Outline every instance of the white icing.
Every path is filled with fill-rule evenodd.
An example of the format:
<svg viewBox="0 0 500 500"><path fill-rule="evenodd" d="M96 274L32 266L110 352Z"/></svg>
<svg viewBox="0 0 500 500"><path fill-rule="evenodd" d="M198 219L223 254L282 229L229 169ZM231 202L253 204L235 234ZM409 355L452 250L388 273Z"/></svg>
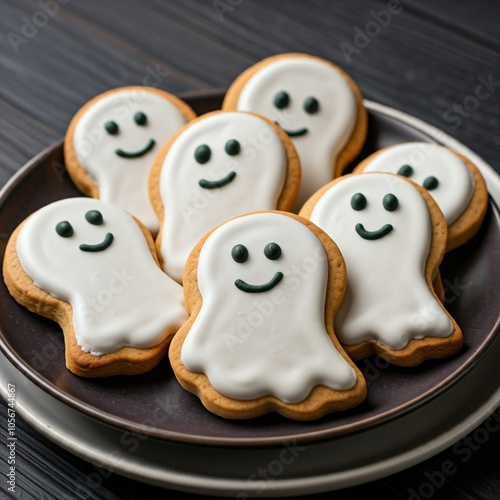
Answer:
<svg viewBox="0 0 500 500"><path fill-rule="evenodd" d="M403 178L383 173L351 175L334 184L319 200L312 211L311 220L327 232L338 245L345 259L348 277L346 294L335 324L338 337L343 344L351 345L375 339L391 349L403 349L412 338L419 339L426 336L447 337L453 332L453 325L439 302L434 298L425 281L425 267L430 248L432 225L427 205L417 189ZM380 239L369 241L359 236L355 228L360 222L367 231L375 231L387 224L391 224L394 230ZM367 206L358 212L351 207L351 197L360 192L366 197ZM383 208L383 197L391 192L399 201L398 208L391 212Z"/></svg>
<svg viewBox="0 0 500 500"><path fill-rule="evenodd" d="M17 251L23 269L36 285L50 294L71 304L73 315L73 324L77 342L83 351L97 355L114 352L125 346L144 348L155 346L166 338L166 328L179 328L187 318L183 297L182 287L163 273L154 260L143 233L137 224L126 212L107 202L86 198L70 198L51 203L33 214L25 223L18 236ZM114 238L110 246L101 252L86 252L79 249L80 244L97 244L103 241L107 233L111 233ZM60 221L69 221L75 231L71 237L62 237L54 230ZM89 209L101 211L104 220L101 225L92 225L84 218Z"/></svg>
<svg viewBox="0 0 500 500"><path fill-rule="evenodd" d="M429 191L443 212L448 225L456 221L467 207L473 195L475 187L473 176L463 160L448 149L433 143L421 143L416 142L401 144L387 148L377 154L364 168L363 172L374 172L379 171L397 174L399 169L404 165L410 165L414 172L409 178L418 184L423 185L424 180L430 176L436 177L439 182L437 187Z"/></svg>
<svg viewBox="0 0 500 500"><path fill-rule="evenodd" d="M162 144L186 122L180 110L166 98L147 90L132 90L126 88L101 98L82 114L75 127L73 141L73 146L79 162L92 178L98 186L100 199L114 203L138 218L154 233L158 231L159 223L149 198L148 178L151 165ZM145 148L152 138L156 143L150 151L138 158L122 158L114 152L118 149L128 152L136 152ZM110 121L115 121L120 131L115 135L111 135L105 131L105 124ZM140 111L147 115L147 123L141 127L135 123L134 114Z"/></svg>
<svg viewBox="0 0 500 500"><path fill-rule="evenodd" d="M205 373L214 388L226 396L242 400L254 399L266 395L273 395L285 402L291 403L301 401L306 398L315 385L322 384L336 390L348 390L356 384L356 373L336 349L326 331L324 314L328 267L325 251L316 236L303 224L285 215L277 213L259 213L244 216L225 223L210 235L200 253L197 271L199 288L203 299L202 307L182 345L181 360L189 371ZM269 282L278 271L285 275L273 289L259 293L243 292L235 286L235 279L241 279L250 284L257 285ZM242 263L235 262L231 255L232 248L238 244L246 245L249 253L248 261ZM264 249L269 242L278 243L282 250L281 257L276 260L265 258Z"/></svg>
<svg viewBox="0 0 500 500"><path fill-rule="evenodd" d="M309 130L305 135L291 138L299 154L303 173L301 186L295 206L297 211L314 192L333 178L335 161L353 132L357 117L357 103L353 91L341 73L328 64L301 56L279 59L266 65L259 70L247 81L238 98L237 109L257 112L277 122L286 130L297 130L305 127ZM274 106L274 98L279 91L286 91L290 96L290 105L282 111ZM314 114L307 114L303 109L304 100L312 95L319 100L319 111Z"/></svg>
<svg viewBox="0 0 500 500"><path fill-rule="evenodd" d="M246 113L232 112L221 112L200 120L188 127L173 143L164 160L160 178L160 195L166 211L162 229L161 250L166 273L181 283L185 263L192 249L202 236L217 225L232 217L249 211L275 209L284 184L287 171L287 155L279 135L261 118ZM199 185L200 178L212 181L222 179L233 171L237 173L233 181L221 188L205 189ZM211 148L211 157L207 163L201 164L196 161L194 155L196 148L204 143ZM225 144L232 139L239 141L241 148L239 155L231 156L225 152Z"/></svg>

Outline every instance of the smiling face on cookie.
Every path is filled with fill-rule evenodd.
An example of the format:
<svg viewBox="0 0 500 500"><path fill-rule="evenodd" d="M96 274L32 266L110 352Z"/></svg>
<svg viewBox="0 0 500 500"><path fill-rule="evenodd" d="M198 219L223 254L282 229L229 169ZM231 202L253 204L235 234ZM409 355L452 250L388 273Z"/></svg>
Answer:
<svg viewBox="0 0 500 500"><path fill-rule="evenodd" d="M100 252L106 250L112 243L114 239L113 233L107 232L102 241L94 244L82 243L77 247L82 251L87 252ZM73 225L68 220L64 220L56 224L55 229L56 233L63 238L71 238L74 234ZM85 213L86 222L96 226L100 226L104 224L104 219L102 213L98 210L90 210Z"/></svg>
<svg viewBox="0 0 500 500"><path fill-rule="evenodd" d="M472 175L463 160L447 148L430 143L406 143L386 148L378 153L363 167L363 172L388 172L406 177L427 189L442 210L448 225L456 221L469 203L474 192L474 180Z"/></svg>
<svg viewBox="0 0 500 500"><path fill-rule="evenodd" d="M315 385L321 383L330 387L348 389L355 383L355 374L331 342L325 327L325 299L329 265L324 247L314 233L299 221L282 213L265 212L242 216L225 223L209 235L200 252L197 267L198 286L202 297L202 307L183 345L182 361L189 370L206 373L212 385L226 396L242 399L251 399L272 393L285 401L301 401Z"/></svg>
<svg viewBox="0 0 500 500"><path fill-rule="evenodd" d="M280 214L270 213L261 213L237 218L221 226L208 238L201 252L198 267L198 282L201 293L208 301L217 290L225 289L224 293L238 301L247 301L258 300L275 292L282 295L294 293L293 269L302 264L309 256L321 263L316 265L313 274L319 273L326 264L325 254L319 242L309 230L293 219ZM321 293L322 286L318 286L318 293ZM299 246L300 237L301 233L303 241Z"/></svg>
<svg viewBox="0 0 500 500"><path fill-rule="evenodd" d="M149 170L156 153L161 145L176 131L185 124L186 120L179 108L171 101L160 94L147 89L125 88L104 95L93 100L80 116L75 126L73 138L73 148L80 164L98 186L100 199L115 203L139 218L152 231L158 230L158 223L149 200L148 189L148 180Z"/></svg>
<svg viewBox="0 0 500 500"><path fill-rule="evenodd" d="M121 209L106 202L89 198L71 198L48 205L31 216L24 225L18 239L17 247L21 262L33 280L43 286L47 281L46 289L58 297L67 297L73 286L75 290L85 288L85 281L81 277L86 275L90 277L116 267L127 258L127 252L134 253L134 248L144 247L142 232L132 218Z"/></svg>
<svg viewBox="0 0 500 500"><path fill-rule="evenodd" d="M250 211L275 209L286 179L288 159L284 144L275 129L266 121L252 114L236 112L218 112L196 121L185 128L168 149L162 163L160 178L160 194L165 210L165 218L163 222L161 250L167 273L180 282L185 262L192 248L205 233L228 218Z"/></svg>
<svg viewBox="0 0 500 500"><path fill-rule="evenodd" d="M311 220L327 231L340 244L348 245L349 252L379 252L383 254L395 254L398 247L412 246L416 252L422 253L422 258L426 258L425 249L429 244L427 235L430 227L430 219L426 203L418 191L409 182L394 175L379 173L353 175L343 178L341 182L337 182L320 198L311 215Z"/></svg>
<svg viewBox="0 0 500 500"><path fill-rule="evenodd" d="M235 286L240 290L246 293L261 293L270 291L283 280L283 274L281 271L277 271L271 279L265 283L259 284L250 284L239 278L235 280ZM247 247L241 244L237 244L232 249L231 254L234 261L242 264L248 260L249 254ZM271 260L278 260L281 256L281 249L280 245L274 242L270 242L264 247L263 252L266 257Z"/></svg>
<svg viewBox="0 0 500 500"><path fill-rule="evenodd" d="M299 206L315 191L333 178L334 166L337 156L346 143L354 129L357 118L357 105L354 93L346 79L334 66L320 60L307 57L296 56L277 59L261 67L245 84L238 98L237 109L256 112L272 120L285 130L292 139L300 157L304 175L298 201Z"/></svg>

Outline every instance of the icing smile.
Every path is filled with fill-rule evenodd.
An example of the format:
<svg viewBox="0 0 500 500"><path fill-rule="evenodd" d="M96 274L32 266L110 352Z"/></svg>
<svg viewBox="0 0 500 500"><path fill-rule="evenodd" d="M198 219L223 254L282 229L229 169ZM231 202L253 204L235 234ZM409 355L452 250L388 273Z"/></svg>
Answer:
<svg viewBox="0 0 500 500"><path fill-rule="evenodd" d="M202 188L207 189L211 189L220 188L228 184L233 181L236 176L236 172L232 171L224 177L222 179L211 181L204 179L199 180L199 184Z"/></svg>
<svg viewBox="0 0 500 500"><path fill-rule="evenodd" d="M386 224L379 229L375 231L367 231L361 223L357 223L355 227L356 231L361 238L368 240L376 240L386 236L392 231L393 227L391 224Z"/></svg>
<svg viewBox="0 0 500 500"><path fill-rule="evenodd" d="M155 145L155 141L154 139L150 139L150 140L146 146L142 149L138 151L132 152L128 152L121 149L118 149L114 152L119 156L125 158L137 158L142 156L149 152Z"/></svg>
<svg viewBox="0 0 500 500"><path fill-rule="evenodd" d="M288 136L293 137L298 137L304 135L308 132L308 129L304 127L304 128L293 130L288 130L284 128L276 121L275 120L276 125L280 126L287 134Z"/></svg>
<svg viewBox="0 0 500 500"><path fill-rule="evenodd" d="M110 246L114 239L113 234L109 233L107 233L104 240L100 243L93 245L86 244L82 244L79 246L80 250L87 252L98 252L102 251L106 249Z"/></svg>
<svg viewBox="0 0 500 500"><path fill-rule="evenodd" d="M282 280L283 276L283 272L277 272L271 280L264 284L260 285L251 285L240 279L237 279L234 284L240 290L247 293L259 293L268 291L275 287Z"/></svg>

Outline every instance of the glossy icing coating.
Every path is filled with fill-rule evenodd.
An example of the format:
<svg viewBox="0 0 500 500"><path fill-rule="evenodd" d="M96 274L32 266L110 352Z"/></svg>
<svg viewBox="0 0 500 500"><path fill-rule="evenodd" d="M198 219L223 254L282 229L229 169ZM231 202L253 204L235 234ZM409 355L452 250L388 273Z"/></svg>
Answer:
<svg viewBox="0 0 500 500"><path fill-rule="evenodd" d="M70 303L72 307L74 332L78 344L83 351L98 355L116 351L125 346L144 348L155 346L164 340L166 328L174 325L179 328L187 318L183 297L182 287L163 273L154 260L143 233L135 221L121 209L109 203L89 198L70 198L51 203L34 213L24 224L17 239L17 252L23 269L39 288L58 298ZM81 245L96 245L106 239L108 233L113 235L112 243L99 251L82 251ZM61 221L68 221L74 230L70 236L61 236L56 228ZM99 211L103 217L100 225L90 223L85 217L90 211Z"/></svg>
<svg viewBox="0 0 500 500"><path fill-rule="evenodd" d="M423 143L415 142L401 144L387 148L381 151L363 168L363 172L386 172L403 175L426 188L442 210L448 225L456 221L467 207L474 193L475 185L473 177L463 160L447 148L431 143Z"/></svg>
<svg viewBox="0 0 500 500"><path fill-rule="evenodd" d="M289 133L299 154L303 173L301 186L296 203L296 210L318 189L333 178L336 159L353 132L356 122L358 109L354 93L344 76L332 66L315 59L297 56L278 59L262 67L247 81L239 96L236 109L257 112L276 122Z"/></svg>
<svg viewBox="0 0 500 500"><path fill-rule="evenodd" d="M79 162L98 186L100 199L114 203L135 216L153 232L157 232L159 224L149 199L148 175L153 160L161 145L186 122L181 112L172 102L158 94L147 90L125 89L111 93L96 100L93 105L84 112L76 124L73 139L73 146Z"/></svg>
<svg viewBox="0 0 500 500"><path fill-rule="evenodd" d="M242 400L250 400L266 395L273 395L285 402L299 402L306 398L314 386L321 384L337 390L348 390L356 384L356 373L336 349L326 330L324 314L328 269L328 263L324 248L314 233L298 221L280 213L258 213L243 216L223 224L209 236L201 250L197 268L199 289L204 302L182 346L181 360L189 371L205 373L213 387L223 395ZM256 286L277 281L269 290L250 294L236 286L238 279ZM248 251L248 256L240 262L233 260L233 248L242 244ZM278 258L270 258L264 252L269 243L279 244L281 252Z"/></svg>
<svg viewBox="0 0 500 500"><path fill-rule="evenodd" d="M453 325L440 304L432 294L425 280L425 268L432 235L431 220L427 204L417 189L403 178L383 173L350 175L334 183L322 196L313 208L310 219L330 235L339 247L345 259L348 277L346 294L335 323L338 338L346 345L352 345L371 340L376 340L391 349L404 349L411 338L419 339L426 336L447 337L453 332ZM358 192L366 196L366 206L360 210L352 209L351 199ZM398 198L398 208L389 211L384 205L384 199L390 193ZM357 231L360 223L366 231L377 234L378 238L366 238Z"/></svg>
<svg viewBox="0 0 500 500"><path fill-rule="evenodd" d="M215 114L190 125L172 144L165 157L160 176L160 193L165 213L161 236L161 253L166 273L181 283L183 270L190 251L203 235L220 223L234 216L250 211L275 209L284 184L287 171L287 157L284 145L275 130L263 119L247 113L225 112ZM238 141L240 147L237 154L228 154L226 150L228 141ZM199 146L205 146L201 155Z"/></svg>

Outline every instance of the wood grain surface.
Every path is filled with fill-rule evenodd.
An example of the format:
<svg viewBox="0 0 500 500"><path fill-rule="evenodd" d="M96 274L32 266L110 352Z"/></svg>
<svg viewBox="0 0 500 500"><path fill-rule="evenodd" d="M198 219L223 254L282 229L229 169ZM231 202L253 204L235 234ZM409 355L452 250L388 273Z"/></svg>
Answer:
<svg viewBox="0 0 500 500"><path fill-rule="evenodd" d="M365 97L410 113L447 132L474 150L500 173L500 3L496 0L334 0L279 0L146 0L85 0L0 0L0 187L30 158L62 137L73 114L86 100L108 89L122 85L149 84L177 94L189 91L227 88L240 72L264 57L281 52L306 52L327 58L347 71L356 81ZM169 498L173 493L100 470L51 443L18 417L17 478L16 498L91 498L108 499ZM376 498L393 499L409 498L448 459L457 464L457 471L425 498L500 499L500 432L490 432L488 441L478 446L472 434L470 456L460 456L451 448L418 465L390 477L323 496L344 499ZM6 497L6 448L1 445L2 469L0 489ZM7 408L3 400L0 409L0 436L6 428ZM178 494L178 498L196 498L192 495Z"/></svg>

